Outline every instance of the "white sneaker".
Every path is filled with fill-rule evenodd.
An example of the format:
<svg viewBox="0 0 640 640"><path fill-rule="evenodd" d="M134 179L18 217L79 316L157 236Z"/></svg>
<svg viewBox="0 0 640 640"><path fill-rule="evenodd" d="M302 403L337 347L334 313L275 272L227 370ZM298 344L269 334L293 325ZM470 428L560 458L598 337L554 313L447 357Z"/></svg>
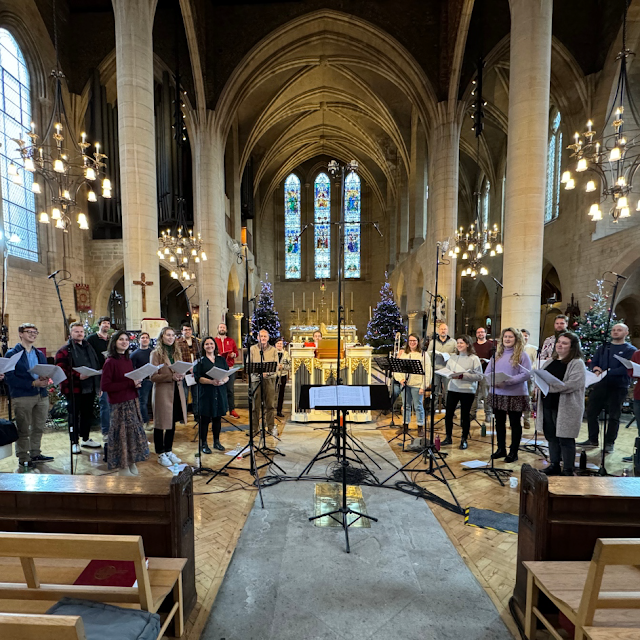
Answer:
<svg viewBox="0 0 640 640"><path fill-rule="evenodd" d="M128 466L130 467L128 469L131 475L136 476L140 475L139 474L139 472L135 463L132 464Z"/></svg>
<svg viewBox="0 0 640 640"><path fill-rule="evenodd" d="M130 476L135 475L130 472L129 468L123 468L118 471L117 475L122 476Z"/></svg>
<svg viewBox="0 0 640 640"><path fill-rule="evenodd" d="M77 444L73 444L72 447L72 453L75 454L81 454L81 450L79 445Z"/></svg>
<svg viewBox="0 0 640 640"><path fill-rule="evenodd" d="M273 427L271 435L274 437L278 437L278 431L276 427Z"/></svg>
<svg viewBox="0 0 640 640"><path fill-rule="evenodd" d="M158 455L158 463L163 466L166 467L171 467L173 464L169 458L168 457L166 453L164 453Z"/></svg>
<svg viewBox="0 0 640 640"><path fill-rule="evenodd" d="M152 424L148 423L144 423L144 427L145 431L150 432L151 432L154 430L154 426Z"/></svg>
<svg viewBox="0 0 640 640"><path fill-rule="evenodd" d="M83 447L96 448L100 448L102 445L90 438L91 439L85 440L83 441L82 445Z"/></svg>
<svg viewBox="0 0 640 640"><path fill-rule="evenodd" d="M175 455L172 451L170 451L165 453L166 457L170 460L172 464L179 464L182 462L180 458Z"/></svg>

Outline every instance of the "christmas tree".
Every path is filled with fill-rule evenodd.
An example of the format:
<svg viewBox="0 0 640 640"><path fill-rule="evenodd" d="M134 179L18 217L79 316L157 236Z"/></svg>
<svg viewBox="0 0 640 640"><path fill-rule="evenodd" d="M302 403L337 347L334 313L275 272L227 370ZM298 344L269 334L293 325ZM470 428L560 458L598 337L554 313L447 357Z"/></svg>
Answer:
<svg viewBox="0 0 640 640"><path fill-rule="evenodd" d="M277 338L281 337L279 316L274 304L273 293L272 287L270 283L261 281L261 290L255 304L255 308L251 318L250 344L256 344L258 340L258 333L262 328L268 331L270 338L270 343L274 344Z"/></svg>
<svg viewBox="0 0 640 640"><path fill-rule="evenodd" d="M366 344L373 347L375 353L387 353L393 350L394 342L396 333L400 331L402 343L407 336L402 320L400 310L393 297L393 292L389 283L385 282L380 292L381 299L374 309L371 320L369 322L364 340Z"/></svg>
<svg viewBox="0 0 640 640"><path fill-rule="evenodd" d="M604 292L604 280L597 280L597 293L590 293L591 303L588 311L585 312L583 316L578 317L571 328L580 338L584 355L588 364L590 362L597 348L602 344L607 328L607 324L610 308L608 300L610 296ZM623 322L617 319L615 313L612 313L611 318L610 328L617 322Z"/></svg>

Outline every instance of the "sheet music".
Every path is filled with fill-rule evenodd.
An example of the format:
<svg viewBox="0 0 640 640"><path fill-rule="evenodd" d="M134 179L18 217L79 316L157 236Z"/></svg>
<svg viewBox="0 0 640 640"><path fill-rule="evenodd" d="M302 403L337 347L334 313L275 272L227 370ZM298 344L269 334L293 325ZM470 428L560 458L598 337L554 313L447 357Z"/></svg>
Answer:
<svg viewBox="0 0 640 640"><path fill-rule="evenodd" d="M171 370L180 375L184 375L192 369L193 363L181 361L176 361L175 363L169 366Z"/></svg>
<svg viewBox="0 0 640 640"><path fill-rule="evenodd" d="M640 364L635 363L618 355L613 356L622 363L627 369L633 369L632 376L635 377L640 377Z"/></svg>
<svg viewBox="0 0 640 640"><path fill-rule="evenodd" d="M14 370L17 363L24 351L19 351L9 358L0 358L0 373L6 373Z"/></svg>
<svg viewBox="0 0 640 640"><path fill-rule="evenodd" d="M124 374L126 377L131 379L135 382L140 381L154 374L161 368L165 365L164 364L154 365L148 363L130 372Z"/></svg>
<svg viewBox="0 0 640 640"><path fill-rule="evenodd" d="M453 371L447 367L435 371L436 374L449 379L460 375L464 373L469 371L465 369L455 370ZM451 363L454 364L456 363Z"/></svg>
<svg viewBox="0 0 640 640"><path fill-rule="evenodd" d="M514 377L501 372L496 372L495 374L491 373L485 375L485 377L491 385L493 375L495 375L495 383L502 383L510 380Z"/></svg>
<svg viewBox="0 0 640 640"><path fill-rule="evenodd" d="M185 377L185 381L188 387L196 384L196 382L195 378L193 374L187 374Z"/></svg>
<svg viewBox="0 0 640 640"><path fill-rule="evenodd" d="M101 375L103 370L96 370L90 367L82 366L80 367L73 367L73 369L81 375L86 375L84 376L91 377L97 375Z"/></svg>
<svg viewBox="0 0 640 640"><path fill-rule="evenodd" d="M64 381L67 377L63 370L57 365L39 364L28 371L28 372L44 378L50 378L53 384L57 385Z"/></svg>
<svg viewBox="0 0 640 640"><path fill-rule="evenodd" d="M209 377L216 380L222 380L227 377L231 375L241 368L236 366L228 370L224 370L217 367L213 367L205 374Z"/></svg>
<svg viewBox="0 0 640 640"><path fill-rule="evenodd" d="M336 386L313 387L309 389L309 402L310 408L321 407L369 407L371 403L370 400L370 390L368 386L359 386L342 385Z"/></svg>
<svg viewBox="0 0 640 640"><path fill-rule="evenodd" d="M547 396L549 392L550 388L550 383L554 382L564 388L564 383L547 371L543 369L536 369L532 371L534 383L538 386L544 395Z"/></svg>
<svg viewBox="0 0 640 640"><path fill-rule="evenodd" d="M594 372L587 370L585 380L585 387L587 388L592 385L601 381L607 376L608 370L603 371L601 374L595 374ZM618 357L617 355L613 357Z"/></svg>

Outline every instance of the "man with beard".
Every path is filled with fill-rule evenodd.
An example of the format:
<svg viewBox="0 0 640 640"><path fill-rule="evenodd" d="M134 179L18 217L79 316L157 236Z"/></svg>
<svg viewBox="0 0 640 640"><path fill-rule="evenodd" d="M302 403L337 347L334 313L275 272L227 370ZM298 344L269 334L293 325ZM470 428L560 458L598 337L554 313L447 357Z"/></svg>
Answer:
<svg viewBox="0 0 640 640"><path fill-rule="evenodd" d="M217 335L214 339L218 347L219 355L226 359L229 368L233 367L236 359L239 355L237 346L233 338L228 337L227 332L227 327L225 323L219 323ZM235 411L235 400L234 387L236 372L229 376L229 381L226 383L227 397L229 408L229 414L236 419L240 418L239 414Z"/></svg>
<svg viewBox="0 0 640 640"><path fill-rule="evenodd" d="M554 335L547 337L544 342L540 354L540 360L545 360L552 357L555 350L555 345L560 334L567 331L568 323L569 320L567 316L561 314L556 316L554 323Z"/></svg>

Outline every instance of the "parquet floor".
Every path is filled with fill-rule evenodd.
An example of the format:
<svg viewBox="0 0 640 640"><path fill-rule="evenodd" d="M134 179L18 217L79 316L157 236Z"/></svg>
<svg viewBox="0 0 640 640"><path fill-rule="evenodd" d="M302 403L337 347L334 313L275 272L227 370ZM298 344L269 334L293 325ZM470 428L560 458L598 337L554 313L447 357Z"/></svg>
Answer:
<svg viewBox="0 0 640 640"><path fill-rule="evenodd" d="M230 477L219 476L207 486L205 477L195 477L194 482L196 553L196 571L198 602L187 623L185 640L198 640L256 495L255 488L248 486L250 479L249 473L233 471ZM433 503L429 503L436 516L471 570L492 599L508 626L517 638L516 629L508 610L508 602L514 588L517 536L465 526L463 518ZM450 480L450 485L462 507L472 506L514 513L518 513L518 489L503 487L482 473L465 471L459 464L466 460L479 459L486 460L490 451L490 436L480 437L480 427L474 423L468 450L457 450L457 426L454 432L454 446L445 448L450 451L447 460L457 478ZM69 473L69 448L66 433L61 431L45 432L42 452L56 457L55 461L39 471L47 473ZM606 458L609 472L621 474L623 467L621 456L630 455L637 432L635 426L626 430L623 423L614 453ZM174 451L185 462L195 464L198 442L192 442L195 432L191 423L178 426ZM85 449L77 462L77 473L100 474L108 472L102 460L102 450L94 451ZM422 474L417 474L415 480L440 497L451 499L446 486ZM163 475L171 472L156 463L153 453L149 461L138 466L142 475ZM540 457L529 453L521 453L519 461L512 465L495 465L514 469L515 475L519 474L519 465L525 462L538 466L544 465ZM221 440L227 448L233 448L236 443L247 441L243 431L222 432ZM217 469L230 459L219 453L204 456L204 464ZM15 458L0 459L0 472L15 472L17 467ZM391 445L402 463L409 461L413 454L401 450L396 439ZM395 434L395 429L386 427L380 430L388 439ZM241 425L247 423L247 411L239 408ZM436 431L444 436L444 421L436 425ZM595 452L588 455L590 462L599 463ZM379 426L390 423L387 417L378 421ZM580 439L587 437L584 425ZM534 435L529 429L524 435ZM0 405L0 416L5 412Z"/></svg>

